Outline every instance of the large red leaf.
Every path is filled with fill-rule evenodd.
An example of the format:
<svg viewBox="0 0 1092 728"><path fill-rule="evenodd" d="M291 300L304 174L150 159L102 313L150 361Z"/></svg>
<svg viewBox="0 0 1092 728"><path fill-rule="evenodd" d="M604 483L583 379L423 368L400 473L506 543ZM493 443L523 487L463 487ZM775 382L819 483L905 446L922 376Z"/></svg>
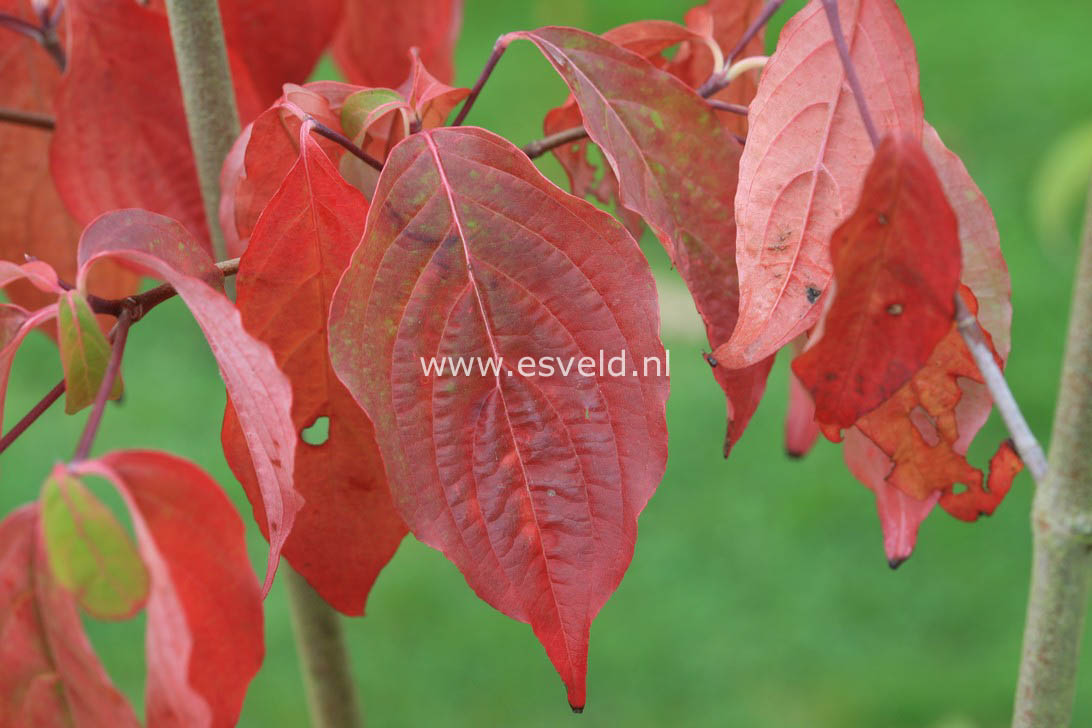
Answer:
<svg viewBox="0 0 1092 728"><path fill-rule="evenodd" d="M75 465L78 474L103 476L118 488L131 513L141 553L151 576L151 590L147 605L147 720L150 727L227 728L236 724L247 686L260 667L264 653L261 593L247 556L243 525L234 507L217 484L197 466L169 454L150 451L121 451Z"/></svg>
<svg viewBox="0 0 1092 728"><path fill-rule="evenodd" d="M665 404L669 382L643 362L663 358L653 278L635 242L610 216L554 187L511 143L479 129L442 129L413 135L394 149L380 178L363 239L336 291L329 324L334 370L373 419L396 505L417 537L447 554L482 598L511 617L530 623L567 686L571 706L584 706L587 643L591 621L618 584L632 557L638 516L662 477L666 456ZM524 358L559 357L562 362L624 353L636 376L587 375L576 371L533 377L519 367ZM424 364L434 356L499 362L492 374L425 373Z"/></svg>
<svg viewBox="0 0 1092 728"><path fill-rule="evenodd" d="M394 510L371 422L334 375L329 360L326 326L332 293L363 233L367 203L360 192L343 180L304 124L299 131L299 158L264 211L239 265L236 303L248 332L270 345L278 364L293 384L292 417L297 434L321 418L328 419L328 440L315 446L297 439L294 484L305 500L284 547L284 555L327 601L346 614L362 614L372 582L394 553L407 529ZM255 517L264 534L268 533L265 510L236 412L230 400L225 415L222 439L227 460L254 505Z"/></svg>
<svg viewBox="0 0 1092 728"><path fill-rule="evenodd" d="M818 299L827 291L832 272L828 245L834 229L856 205L873 150L850 89L820 0L812 0L782 30L776 52L766 67L750 109L747 142L740 164L740 187L735 202L738 236L735 253L739 271L739 321L728 342L720 342L715 357L730 368L744 367L764 359L815 325L823 309ZM843 30L869 106L880 134L907 135L921 139L923 120L916 59L911 38L894 0L840 0L839 9Z"/></svg>
<svg viewBox="0 0 1092 728"><path fill-rule="evenodd" d="M302 501L293 484L296 435L291 416L292 391L288 379L278 368L272 353L266 345L245 332L238 311L222 293L209 285L222 286L222 276L211 260L178 222L143 210L123 210L101 216L84 231L80 241L78 287L83 288L91 265L102 258L123 260L171 284L189 308L208 341L237 412L258 478L269 526L271 550L264 588L267 592L274 576L280 553Z"/></svg>
<svg viewBox="0 0 1092 728"><path fill-rule="evenodd" d="M835 231L831 245L834 275L833 300L823 320L822 335L814 336L806 350L793 361L792 370L814 397L817 421L847 427L887 399L925 365L937 344L951 329L956 291L959 285L961 252L957 218L921 144L913 137L888 137L880 144L865 179L861 200L851 216Z"/></svg>
<svg viewBox="0 0 1092 728"><path fill-rule="evenodd" d="M735 229L732 202L736 192L739 146L718 121L703 99L678 79L639 56L597 36L570 28L543 28L536 31L508 34L501 43L524 37L534 43L562 76L579 106L590 137L602 150L618 180L621 203L644 218L667 250L692 294L713 346L727 340L736 324L739 291L735 266ZM728 431L725 442L725 454L740 437L760 398L773 356L739 372L714 365L714 374L728 396Z"/></svg>
<svg viewBox="0 0 1092 728"><path fill-rule="evenodd" d="M0 724L7 727L76 725L82 728L137 728L139 722L125 699L113 685L94 653L85 633L73 596L57 584L50 571L40 535L39 508L35 504L25 506L9 514L0 524Z"/></svg>
<svg viewBox="0 0 1092 728"><path fill-rule="evenodd" d="M57 122L50 152L53 177L64 203L79 222L87 223L105 211L139 206L178 219L205 246L210 245L166 18L160 11L137 3L112 0L68 0L66 12L70 42L68 66L54 97ZM230 53L241 117L251 119L264 105L252 86L248 72L235 55Z"/></svg>
<svg viewBox="0 0 1092 728"><path fill-rule="evenodd" d="M410 47L418 47L422 61L444 83L450 82L454 75L452 57L461 24L462 0L345 0L344 16L333 43L333 56L349 82L362 86L396 88L411 71Z"/></svg>
<svg viewBox="0 0 1092 728"><path fill-rule="evenodd" d="M22 263L25 256L32 256L53 265L65 280L73 280L76 272L75 249L80 227L71 217L59 198L49 171L50 132L12 123L0 123L0 181L5 187L0 199L0 259ZM36 41L5 30L0 51L0 107L52 115L52 97L60 75L56 62ZM138 282L135 276L112 265L105 265L97 271L92 285L96 293L106 297L116 297L133 292ZM6 290L10 300L32 310L52 302L56 298L21 282ZM0 11L37 23L31 0L0 0Z"/></svg>

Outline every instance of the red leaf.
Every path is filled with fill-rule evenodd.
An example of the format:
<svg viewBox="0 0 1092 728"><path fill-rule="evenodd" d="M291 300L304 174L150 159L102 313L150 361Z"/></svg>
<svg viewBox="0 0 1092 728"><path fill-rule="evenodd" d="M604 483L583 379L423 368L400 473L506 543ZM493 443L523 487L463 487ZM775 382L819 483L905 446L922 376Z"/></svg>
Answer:
<svg viewBox="0 0 1092 728"><path fill-rule="evenodd" d="M363 239L335 294L329 326L334 370L373 419L396 505L418 539L443 551L460 569L480 597L509 616L530 623L567 686L570 704L579 710L584 704L589 624L620 581L632 556L638 516L662 476L666 455L664 407L669 384L662 376L526 376L515 368L522 357L614 356L623 351L637 370L646 358L663 358L653 278L635 243L610 216L554 187L513 145L481 129L428 130L404 140L392 153L381 176ZM490 376L424 373L421 357L502 358L503 366Z"/></svg>
<svg viewBox="0 0 1092 728"><path fill-rule="evenodd" d="M60 200L49 172L49 148L51 135L48 131L10 123L0 123L0 179L8 182L0 199L0 259L22 262L27 255L35 257L59 270L64 280L75 278L75 248L80 229ZM60 75L56 62L34 39L4 30L4 51L0 55L0 107L52 115L52 97ZM95 292L107 297L124 296L136 290L138 278L112 265L105 265L96 272ZM7 290L10 301L33 310L53 302L57 297L20 282ZM0 0L0 11L36 23L38 19L31 0Z"/></svg>
<svg viewBox="0 0 1092 728"><path fill-rule="evenodd" d="M3 422L3 411L11 368L16 354L24 339L32 330L53 320L57 314L57 306L55 303L32 313L13 304L0 304L0 422Z"/></svg>
<svg viewBox="0 0 1092 728"><path fill-rule="evenodd" d="M39 532L39 511L36 503L11 512L0 524L0 697L0 721L6 726L29 726L77 725L83 728L137 728L139 722L125 699L113 685L94 653L86 635L73 597L56 583L50 572Z"/></svg>
<svg viewBox="0 0 1092 728"><path fill-rule="evenodd" d="M785 425L785 434L786 452L791 458L802 458L812 448L820 433L819 427L815 420L815 406L811 395L790 369L789 374L789 399Z"/></svg>
<svg viewBox="0 0 1092 728"><path fill-rule="evenodd" d="M131 513L141 553L151 576L151 590L147 605L147 719L150 726L227 728L236 724L248 684L260 667L264 653L261 593L247 556L243 525L234 507L215 482L197 466L164 452L119 451L75 465L75 473L104 477L118 488Z"/></svg>
<svg viewBox="0 0 1092 728"><path fill-rule="evenodd" d="M210 287L210 281L219 286L223 276L177 221L142 210L125 210L103 215L84 231L79 248L80 272L76 283L82 290L90 267L100 258L122 259L171 284L188 307L205 335L236 408L258 478L270 528L270 555L264 590L269 590L283 545L302 502L292 483L296 435L291 417L291 383L278 368L270 349L245 331L238 311L222 293Z"/></svg>
<svg viewBox="0 0 1092 728"><path fill-rule="evenodd" d="M735 202L738 237L735 256L739 269L739 321L730 339L715 351L716 359L732 368L747 366L764 359L815 325L822 311L814 292L826 292L832 273L828 244L835 228L856 205L873 150L851 92L820 0L813 0L782 30L777 49L760 79L758 94L750 106L748 139L740 164L740 187ZM894 0L839 0L839 10L844 32L879 133L921 138L923 121L916 59L911 38Z"/></svg>
<svg viewBox="0 0 1092 728"><path fill-rule="evenodd" d="M830 246L834 272L833 300L825 316L821 335L814 334L806 350L793 361L792 370L814 397L817 421L848 427L889 398L925 365L938 342L950 331L954 314L954 298L959 285L961 252L957 218L920 143L911 137L886 137L877 150L864 182L862 197L855 211L835 232Z"/></svg>
<svg viewBox="0 0 1092 728"><path fill-rule="evenodd" d="M419 51L415 46L411 51L412 62L408 78L398 89L409 102L421 121L422 127L426 129L441 126L456 106L469 95L469 89L450 86L442 82L430 73L421 59Z"/></svg>
<svg viewBox="0 0 1092 728"><path fill-rule="evenodd" d="M300 157L263 213L242 259L237 279L237 304L246 330L268 344L293 387L293 423L298 434L322 416L329 419L329 439L319 446L296 441L294 484L305 500L284 548L284 555L327 601L346 614L362 614L370 587L407 532L405 526L394 510L371 422L334 375L329 360L326 325L332 293L362 235L367 201L343 179L304 125L299 131ZM254 505L255 517L264 534L268 533L265 510L234 407L229 398L222 439L227 460Z"/></svg>
<svg viewBox="0 0 1092 728"><path fill-rule="evenodd" d="M980 478L973 482L964 490L958 493L948 490L940 498L940 505L952 515L964 521L975 521L980 514L991 515L1010 490L1013 479L1023 468L1023 464L1015 450L1011 441L1004 441L991 459L987 484L983 486Z"/></svg>
<svg viewBox="0 0 1092 728"><path fill-rule="evenodd" d="M161 12L134 2L107 0L68 0L66 12L70 44L68 66L55 95L56 126L50 151L53 177L63 201L78 221L87 223L105 211L139 206L178 219L205 247L209 245L203 205L190 144L166 17ZM254 90L244 66L231 54L239 109L244 119L252 118L264 105Z"/></svg>
<svg viewBox="0 0 1092 728"><path fill-rule="evenodd" d="M896 568L909 558L914 548L921 523L933 509L941 495L939 491L932 492L923 500L919 500L903 492L886 481L893 464L889 457L856 428L852 428L846 432L843 452L846 464L852 473L874 493L882 527L885 553L892 569Z"/></svg>
<svg viewBox="0 0 1092 728"><path fill-rule="evenodd" d="M534 43L564 79L578 103L589 135L603 152L620 184L621 204L643 216L663 244L686 283L704 321L711 345L725 341L735 327L739 292L735 266L735 227L731 201L735 195L740 147L718 123L705 101L679 80L640 57L594 35L569 28L543 28L536 31L508 34L501 43L524 37ZM737 373L717 365L713 371L728 396L729 425L725 451L738 439L758 404L773 357Z"/></svg>
<svg viewBox="0 0 1092 728"><path fill-rule="evenodd" d="M404 0L371 3L367 0L346 0L343 20L333 42L333 57L350 82L361 86L395 88L409 73L411 66L409 51L414 46L420 49L422 60L442 82L450 82L454 76L452 57L461 22L462 0Z"/></svg>

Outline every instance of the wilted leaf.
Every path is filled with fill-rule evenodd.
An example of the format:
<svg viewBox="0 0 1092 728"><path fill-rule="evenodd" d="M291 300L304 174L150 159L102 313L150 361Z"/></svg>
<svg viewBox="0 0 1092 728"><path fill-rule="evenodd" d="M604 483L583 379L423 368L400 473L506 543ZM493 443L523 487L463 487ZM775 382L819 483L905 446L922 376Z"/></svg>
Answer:
<svg viewBox="0 0 1092 728"><path fill-rule="evenodd" d="M833 300L824 318L821 336L814 335L805 351L793 361L792 370L814 397L817 421L849 428L864 414L878 407L925 365L938 342L950 331L954 315L954 298L959 285L961 253L957 218L920 143L912 137L888 137L880 144L864 182L861 200L851 216L834 232L831 247L834 275Z"/></svg>
<svg viewBox="0 0 1092 728"><path fill-rule="evenodd" d="M73 414L93 403L99 390L112 353L112 347L100 329L85 297L77 291L67 291L61 295L58 305L58 341L61 360L65 375L66 413ZM123 385L120 375L114 380L109 399L119 399L122 393Z"/></svg>
<svg viewBox="0 0 1092 728"><path fill-rule="evenodd" d="M732 368L744 367L764 359L815 325L823 309L819 299L827 289L832 273L829 245L832 232L856 205L873 152L846 77L820 0L813 0L783 28L776 51L762 74L757 95L750 106L748 137L739 168L740 186L734 202L738 233L735 251L739 272L739 320L729 341L715 350L717 360ZM918 69L912 40L894 0L839 0L839 11L843 30L879 133L922 138L923 112L918 86Z"/></svg>
<svg viewBox="0 0 1092 728"><path fill-rule="evenodd" d="M129 704L111 682L89 643L72 595L57 584L51 574L39 532L39 505L33 504L17 509L0 522L0 615L4 616L0 629L0 718L6 727L78 725L82 728L138 728L139 723Z"/></svg>
<svg viewBox="0 0 1092 728"><path fill-rule="evenodd" d="M655 289L649 268L631 237L608 215L554 187L511 143L479 129L441 129L413 135L394 149L381 176L363 238L335 294L330 321L333 369L373 419L396 505L417 538L443 551L460 569L479 596L509 616L530 623L567 686L571 705L584 706L587 643L591 621L616 587L632 558L637 518L662 476L666 455L664 408L669 383L645 361L662 360ZM517 368L524 357L558 357L557 364L624 353L636 376L589 375L572 370L535 377ZM423 371L431 357L498 362L495 374Z"/></svg>
<svg viewBox="0 0 1092 728"><path fill-rule="evenodd" d="M63 466L57 466L43 487L41 497L42 532L49 563L56 580L73 594L83 608L93 616L106 619L122 619L130 617L143 607L149 592L149 575L130 536L110 511L78 479L67 472Z"/></svg>
<svg viewBox="0 0 1092 728"><path fill-rule="evenodd" d="M151 576L151 590L147 605L146 661L148 666L146 708L148 726L176 726L180 728L216 728L236 725L247 686L260 667L264 654L261 594L247 555L243 525L236 511L219 486L195 465L169 454L150 451L121 451L75 465L77 474L103 476L118 488L130 511L142 556Z"/></svg>
<svg viewBox="0 0 1092 728"><path fill-rule="evenodd" d="M293 387L292 415L296 433L300 434L320 417L328 420L328 440L318 445L296 440L294 484L305 500L284 547L284 555L328 602L347 614L362 614L372 584L407 532L405 526L394 510L371 422L334 375L329 360L326 326L332 293L363 233L367 202L357 190L344 181L306 128L300 127L300 156L260 218L240 263L237 279L237 304L246 330L269 345ZM222 436L225 455L254 505L255 517L264 534L268 532L265 509L236 412L229 398Z"/></svg>
<svg viewBox="0 0 1092 728"><path fill-rule="evenodd" d="M78 288L82 288L92 265L99 259L121 259L171 284L189 308L208 342L237 411L258 479L268 519L271 549L264 590L271 585L280 553L302 501L292 484L296 435L291 417L292 392L288 379L281 373L269 348L244 330L237 310L221 291L209 286L222 286L222 276L206 254L178 222L143 210L123 210L101 216L85 230L80 240Z"/></svg>
<svg viewBox="0 0 1092 728"><path fill-rule="evenodd" d="M563 78L577 101L590 137L600 147L618 179L621 203L644 218L667 250L690 291L705 324L710 343L715 346L726 340L735 327L739 294L735 264L735 229L732 201L735 196L740 149L700 97L679 80L640 57L594 35L569 28L543 28L536 31L508 34L501 42L522 38L533 41ZM716 365L713 372L728 396L728 430L725 452L739 439L760 398L772 361L772 356L740 372Z"/></svg>

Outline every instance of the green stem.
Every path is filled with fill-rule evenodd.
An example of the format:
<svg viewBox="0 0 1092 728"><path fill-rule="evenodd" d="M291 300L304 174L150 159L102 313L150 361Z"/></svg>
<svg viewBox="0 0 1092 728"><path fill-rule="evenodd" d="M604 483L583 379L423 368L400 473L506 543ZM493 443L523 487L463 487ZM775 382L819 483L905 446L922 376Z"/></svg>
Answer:
<svg viewBox="0 0 1092 728"><path fill-rule="evenodd" d="M300 657L313 728L357 728L362 725L360 711L351 675L339 614L334 611L295 570L285 565L281 567L285 574L292 612L292 621L297 645L301 648Z"/></svg>
<svg viewBox="0 0 1092 728"><path fill-rule="evenodd" d="M239 132L239 122L220 14L216 0L166 0L166 6L191 143L195 159L215 259L221 260L227 257L223 235L218 222L218 210L220 197L219 180L222 164Z"/></svg>
<svg viewBox="0 0 1092 728"><path fill-rule="evenodd" d="M1046 477L1036 491L1032 517L1034 548L1030 591L1022 657L1013 720L1014 728L1056 728L1070 724L1075 694L1079 650L1092 572L1092 188L1090 184L1082 246L1075 285L1067 343Z"/></svg>

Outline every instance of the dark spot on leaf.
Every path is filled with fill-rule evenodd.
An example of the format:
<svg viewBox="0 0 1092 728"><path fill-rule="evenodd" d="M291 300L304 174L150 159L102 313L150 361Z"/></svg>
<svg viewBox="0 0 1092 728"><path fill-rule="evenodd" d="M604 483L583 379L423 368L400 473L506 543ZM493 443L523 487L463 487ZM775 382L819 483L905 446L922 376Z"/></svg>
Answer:
<svg viewBox="0 0 1092 728"><path fill-rule="evenodd" d="M900 315L903 311L903 306L899 303L893 303L887 307L887 313L891 315L896 316Z"/></svg>
<svg viewBox="0 0 1092 728"><path fill-rule="evenodd" d="M821 289L814 286L809 285L806 289L806 296L809 303L812 304L816 303L820 297L822 293Z"/></svg>
<svg viewBox="0 0 1092 728"><path fill-rule="evenodd" d="M824 379L827 381L835 381L839 378L836 372L829 371L824 374Z"/></svg>
<svg viewBox="0 0 1092 728"><path fill-rule="evenodd" d="M887 225L889 220L886 214L880 213L878 216L878 221L880 225Z"/></svg>
<svg viewBox="0 0 1092 728"><path fill-rule="evenodd" d="M329 429L330 421L328 417L324 416L320 416L313 421L310 425L301 431L300 436L304 443L313 446L320 446L326 443L329 438Z"/></svg>
<svg viewBox="0 0 1092 728"><path fill-rule="evenodd" d="M710 367L715 368L718 366L718 362L715 357L711 354L702 354Z"/></svg>

